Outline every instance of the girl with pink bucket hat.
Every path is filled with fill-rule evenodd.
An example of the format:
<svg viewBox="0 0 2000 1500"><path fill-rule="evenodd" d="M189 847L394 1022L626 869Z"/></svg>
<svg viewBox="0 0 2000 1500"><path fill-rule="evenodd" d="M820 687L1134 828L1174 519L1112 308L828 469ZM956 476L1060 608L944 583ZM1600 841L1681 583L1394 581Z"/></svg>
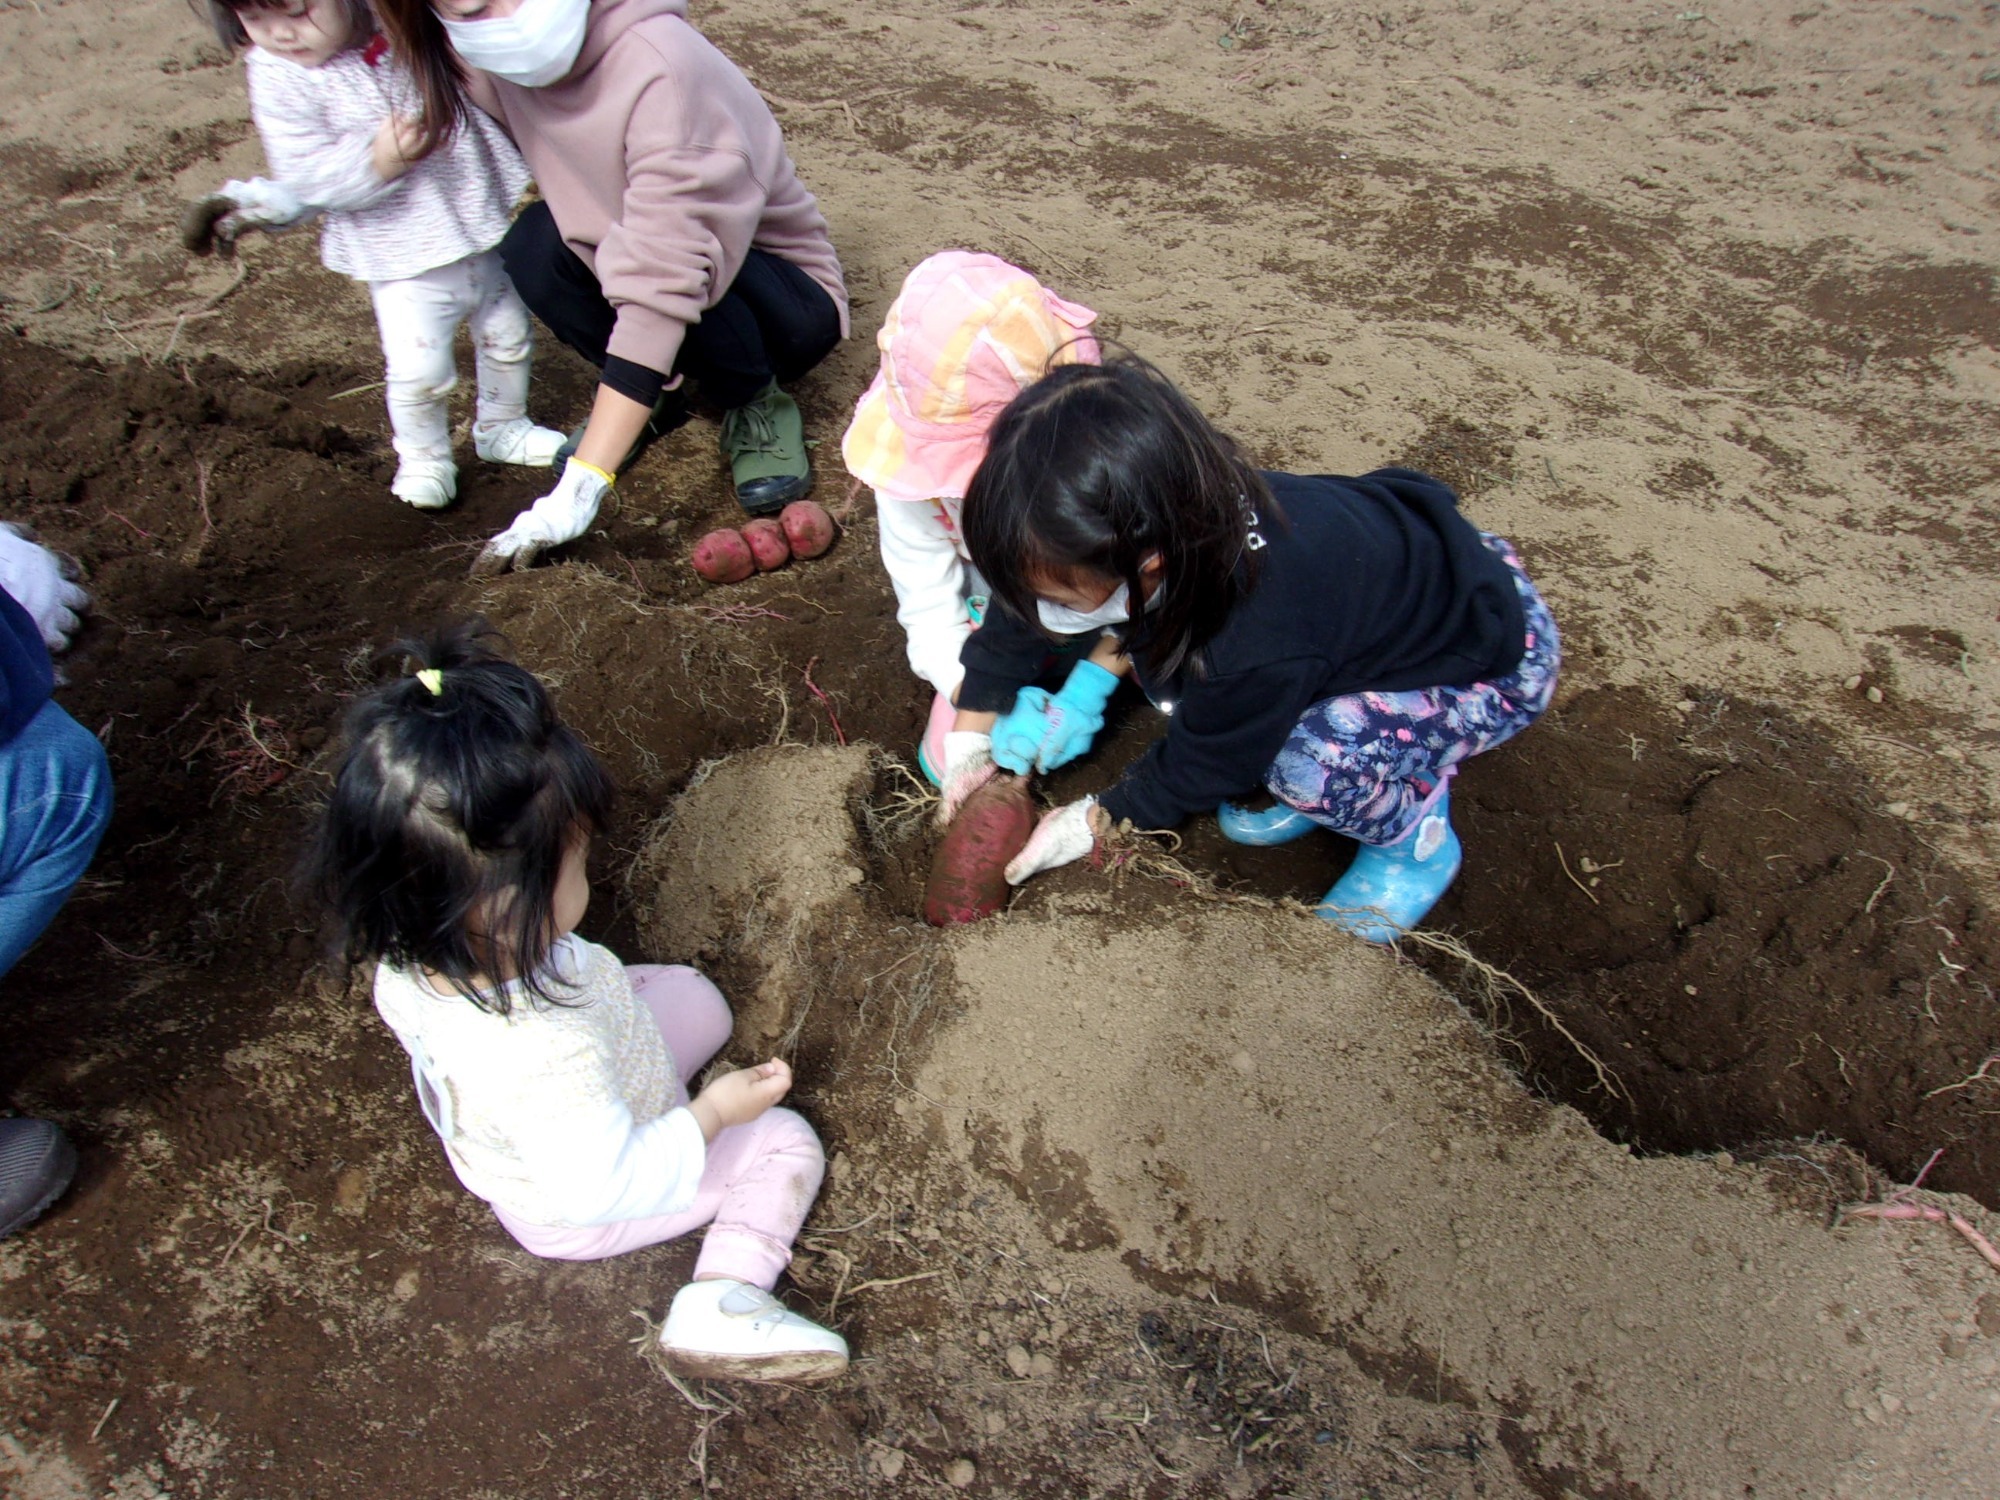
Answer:
<svg viewBox="0 0 2000 1500"><path fill-rule="evenodd" d="M980 619L986 590L960 535L960 510L973 474L986 454L989 428L1020 392L1056 365L1100 362L1100 347L1089 331L1098 314L1055 295L1024 270L990 254L954 249L931 256L909 272L876 338L882 361L842 440L847 471L875 491L882 558L896 594L911 668L937 691L917 760L928 780L943 786L960 759L988 757L1023 773L1060 762L1032 763L1046 733L1025 719L1045 714L1054 699L1037 689L1022 691L1014 715L1000 717L989 746L987 735L952 735L953 700L963 676L959 650ZM1093 699L1097 725L1119 676L1088 662L1078 662L1062 692ZM1089 746L1089 705L1080 701L1070 712L1069 758ZM1028 753L1009 757L1006 747L1018 739Z"/></svg>

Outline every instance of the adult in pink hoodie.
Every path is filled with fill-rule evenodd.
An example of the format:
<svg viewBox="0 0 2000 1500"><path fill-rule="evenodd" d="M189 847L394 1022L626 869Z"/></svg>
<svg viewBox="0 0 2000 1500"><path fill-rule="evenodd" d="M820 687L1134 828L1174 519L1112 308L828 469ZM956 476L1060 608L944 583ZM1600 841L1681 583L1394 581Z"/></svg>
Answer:
<svg viewBox="0 0 2000 1500"><path fill-rule="evenodd" d="M686 22L686 0L377 0L377 9L420 85L429 137L441 140L474 104L500 120L525 156L543 196L518 217L499 249L523 299L555 334L601 370L597 398L556 488L487 545L475 572L516 568L587 529L609 484L645 441L685 420L684 375L725 411L723 438L740 502L754 514L771 513L810 489L810 473L796 404L778 387L816 365L847 332L847 295L824 217L795 172L771 109L739 69Z"/></svg>

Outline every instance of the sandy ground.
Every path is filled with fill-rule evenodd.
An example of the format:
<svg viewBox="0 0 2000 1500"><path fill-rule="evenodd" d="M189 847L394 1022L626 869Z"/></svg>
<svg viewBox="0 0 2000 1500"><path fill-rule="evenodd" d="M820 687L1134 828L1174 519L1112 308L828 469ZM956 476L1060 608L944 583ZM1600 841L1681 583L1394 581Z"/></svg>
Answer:
<svg viewBox="0 0 2000 1500"><path fill-rule="evenodd" d="M1994 585L2000 11L1977 5L1304 4L697 5L696 19L772 97L848 266L858 337L800 389L832 498L840 422L871 367L870 335L906 266L950 243L999 250L1093 307L1275 466L1353 471L1394 459L1430 464L1521 548L1564 623L1569 665L1560 713L1468 786L1468 886L1442 914L1479 952L1523 971L1647 1104L1612 1100L1530 1035L1501 1052L1429 980L1275 908L1092 875L1054 883L1002 923L942 941L907 920L924 851L883 760L749 747L830 733L798 674L813 659L854 734L903 746L923 705L902 669L865 514L829 561L735 595L787 621L715 619L677 557L725 503L704 424L648 464L572 566L474 591L457 574L466 548L535 492L519 477L472 476L462 508L437 522L390 506L367 303L298 237L251 246L237 272L184 259L171 230L182 201L259 163L237 72L176 4L9 0L0 13L0 310L10 322L0 439L4 501L91 562L106 620L78 649L72 707L108 732L128 804L94 886L7 985L0 1094L66 1121L86 1143L86 1180L44 1227L0 1248L0 1473L22 1495L685 1494L702 1479L765 1496L969 1485L988 1494L1989 1494L2000 1400L2000 1281L1942 1226L1830 1227L1834 1204L1877 1197L1945 1146L1934 1181L2000 1203L1991 1084L1965 1081L2000 1042L1989 979L2000 641ZM414 617L472 606L492 611L615 764L637 817L598 869L602 928L633 958L700 958L740 999L742 1051L786 1045L837 1165L798 1283L865 1356L847 1387L810 1397L713 1392L696 1412L619 1347L684 1268L672 1249L593 1269L529 1265L457 1190L404 1098L400 1063L282 903L283 856L358 652ZM1189 858L1242 894L1313 896L1333 853L1259 864L1196 845ZM1743 1159L1636 1158L1515 1081L1527 1073L1627 1140L1733 1146ZM557 349L537 363L545 421L580 412L588 375ZM253 702L299 775L254 787Z"/></svg>

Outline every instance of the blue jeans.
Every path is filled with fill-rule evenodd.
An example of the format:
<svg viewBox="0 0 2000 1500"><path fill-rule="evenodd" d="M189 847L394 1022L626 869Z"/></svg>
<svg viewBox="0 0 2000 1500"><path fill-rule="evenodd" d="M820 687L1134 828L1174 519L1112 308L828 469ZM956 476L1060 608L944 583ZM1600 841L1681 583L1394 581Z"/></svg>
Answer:
<svg viewBox="0 0 2000 1500"><path fill-rule="evenodd" d="M109 761L100 742L51 700L0 752L0 975L7 972L48 926L88 866L111 815L113 798Z"/></svg>

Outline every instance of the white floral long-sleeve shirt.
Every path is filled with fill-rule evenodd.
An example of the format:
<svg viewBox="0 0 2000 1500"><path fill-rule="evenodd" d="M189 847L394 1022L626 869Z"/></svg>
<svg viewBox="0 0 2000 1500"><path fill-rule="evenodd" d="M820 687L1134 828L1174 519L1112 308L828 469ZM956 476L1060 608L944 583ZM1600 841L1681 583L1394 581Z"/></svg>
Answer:
<svg viewBox="0 0 2000 1500"><path fill-rule="evenodd" d="M321 256L327 268L367 282L404 280L494 248L504 234L530 173L496 121L475 107L448 143L395 180L385 182L373 167L372 144L391 114L416 118L422 110L414 82L379 37L366 46L349 48L314 69L253 47L246 56L250 105L272 175L310 207L322 211Z"/></svg>

